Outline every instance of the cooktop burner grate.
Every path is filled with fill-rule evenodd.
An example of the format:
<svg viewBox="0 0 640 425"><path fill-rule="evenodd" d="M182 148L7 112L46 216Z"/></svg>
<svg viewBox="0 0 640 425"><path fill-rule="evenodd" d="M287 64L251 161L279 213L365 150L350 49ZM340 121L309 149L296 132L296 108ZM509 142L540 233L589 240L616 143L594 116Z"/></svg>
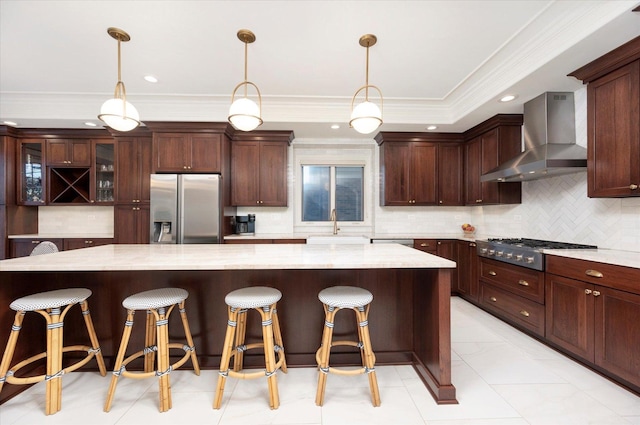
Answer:
<svg viewBox="0 0 640 425"><path fill-rule="evenodd" d="M502 245L511 245L521 247L540 249L597 249L597 246L571 243L523 238L489 238L488 241Z"/></svg>

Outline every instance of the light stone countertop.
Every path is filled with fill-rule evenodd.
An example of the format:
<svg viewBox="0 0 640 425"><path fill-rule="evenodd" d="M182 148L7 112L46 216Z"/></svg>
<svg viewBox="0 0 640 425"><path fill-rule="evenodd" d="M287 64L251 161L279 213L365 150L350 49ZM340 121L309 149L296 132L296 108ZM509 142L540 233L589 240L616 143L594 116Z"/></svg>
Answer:
<svg viewBox="0 0 640 425"><path fill-rule="evenodd" d="M135 270L235 270L258 269L331 269L456 268L455 262L398 244L324 245L291 244L205 245L124 245L101 246L60 252L51 254L5 260L0 261L0 272L7 271L102 271Z"/></svg>
<svg viewBox="0 0 640 425"><path fill-rule="evenodd" d="M10 239L36 239L40 240L45 239L68 239L72 238L79 239L97 239L102 238L111 239L115 238L113 234L104 234L80 233L76 234L70 233L57 233L55 234L44 233L40 234L26 234L8 235L7 238Z"/></svg>
<svg viewBox="0 0 640 425"><path fill-rule="evenodd" d="M597 262L608 264L623 266L640 269L640 252L605 249L583 250L554 250L546 249L542 252L547 255L552 255L575 259Z"/></svg>

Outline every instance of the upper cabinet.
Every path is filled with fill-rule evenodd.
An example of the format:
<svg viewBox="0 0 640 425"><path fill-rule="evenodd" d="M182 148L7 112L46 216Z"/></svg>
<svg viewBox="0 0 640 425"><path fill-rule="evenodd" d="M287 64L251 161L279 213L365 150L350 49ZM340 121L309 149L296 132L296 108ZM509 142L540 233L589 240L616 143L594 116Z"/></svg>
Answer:
<svg viewBox="0 0 640 425"><path fill-rule="evenodd" d="M640 37L636 37L625 44L577 70L569 74L587 83L588 160L587 167L589 197L627 197L640 196Z"/></svg>
<svg viewBox="0 0 640 425"><path fill-rule="evenodd" d="M91 166L91 141L87 139L47 139L45 144L46 148L46 152L47 166L57 167L62 166L87 167Z"/></svg>
<svg viewBox="0 0 640 425"><path fill-rule="evenodd" d="M513 204L521 202L521 182L480 182L480 176L521 152L522 115L516 114L499 114L464 133L466 142L465 151L465 163L466 167L465 180L465 205L472 205Z"/></svg>
<svg viewBox="0 0 640 425"><path fill-rule="evenodd" d="M381 132L374 138L380 146L380 205L385 206L452 205L462 205L462 174L462 136L458 134L440 133L419 133Z"/></svg>
<svg viewBox="0 0 640 425"><path fill-rule="evenodd" d="M116 204L121 204L148 203L150 200L150 184L152 145L151 134L146 137L134 137L128 136L120 137L116 137L115 148L115 155L117 163L115 178L116 185L115 198Z"/></svg>
<svg viewBox="0 0 640 425"><path fill-rule="evenodd" d="M45 151L44 144L44 139L18 139L18 169L16 174L18 188L17 199L17 203L21 205L44 205L46 201L45 185L46 175L45 170L44 155Z"/></svg>
<svg viewBox="0 0 640 425"><path fill-rule="evenodd" d="M293 138L293 132L263 131L254 131L250 133L235 134L231 147L231 204L235 206L287 206L287 176L288 148Z"/></svg>

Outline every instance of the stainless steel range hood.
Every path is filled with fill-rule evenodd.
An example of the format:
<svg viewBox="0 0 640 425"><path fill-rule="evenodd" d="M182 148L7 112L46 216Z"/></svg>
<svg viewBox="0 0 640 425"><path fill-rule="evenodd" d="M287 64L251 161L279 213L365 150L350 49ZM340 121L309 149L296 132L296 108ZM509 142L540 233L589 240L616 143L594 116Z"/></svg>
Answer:
<svg viewBox="0 0 640 425"><path fill-rule="evenodd" d="M524 104L524 114L523 123L525 151L520 154L481 176L481 181L497 181L501 182L533 180L560 175L586 171L587 163L587 151L584 147L576 145L574 96L572 92L546 92Z"/></svg>

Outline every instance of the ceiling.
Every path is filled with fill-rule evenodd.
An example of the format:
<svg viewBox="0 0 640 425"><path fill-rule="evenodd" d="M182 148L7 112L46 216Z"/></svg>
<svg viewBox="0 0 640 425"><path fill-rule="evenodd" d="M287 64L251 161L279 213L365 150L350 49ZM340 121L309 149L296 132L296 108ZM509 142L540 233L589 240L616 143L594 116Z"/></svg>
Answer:
<svg viewBox="0 0 640 425"><path fill-rule="evenodd" d="M132 41L122 44L122 75L129 101L137 107L142 121L226 121L233 88L244 79L244 47L235 34L244 27L256 33L256 42L248 46L248 77L262 92L264 130L294 130L297 138L364 138L348 126L352 96L365 82L366 49L357 43L362 34L373 33L379 40L370 50L369 82L379 87L384 97L382 131L426 131L426 125L437 124L439 131L459 133L498 113L522 113L522 103L545 91L576 91L583 85L567 74L640 34L640 13L630 11L639 5L638 0L628 1L479 1L289 1L52 1L0 0L0 121L13 120L20 127L85 128L86 120L102 126L96 117L103 102L112 96L117 78L117 42L107 34L107 27L120 27L129 33ZM510 92L519 95L512 103L500 103L497 99ZM160 80L153 85L142 78L150 73ZM339 130L331 130L331 124L341 125Z"/></svg>

